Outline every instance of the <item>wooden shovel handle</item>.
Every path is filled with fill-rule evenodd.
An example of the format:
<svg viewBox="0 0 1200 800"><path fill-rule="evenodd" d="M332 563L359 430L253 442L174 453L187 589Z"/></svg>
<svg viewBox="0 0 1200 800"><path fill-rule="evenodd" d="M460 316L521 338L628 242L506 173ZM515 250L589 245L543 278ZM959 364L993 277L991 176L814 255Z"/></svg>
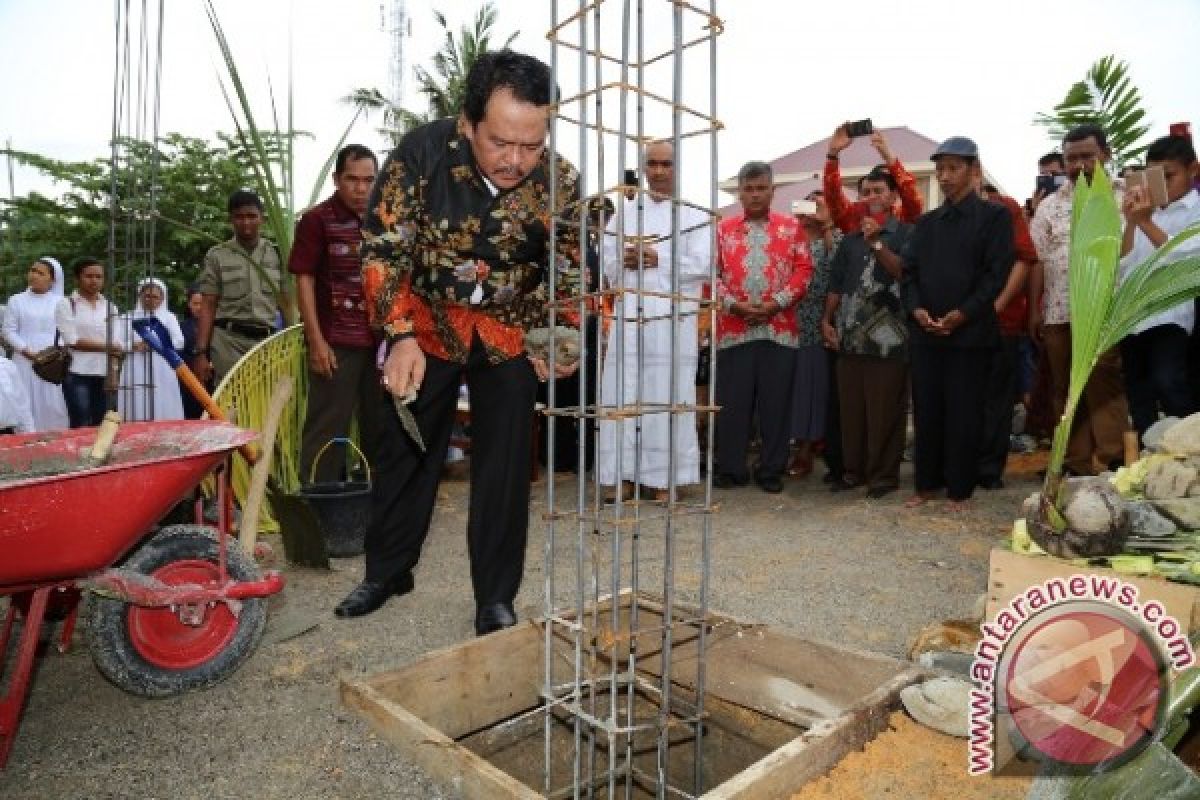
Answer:
<svg viewBox="0 0 1200 800"><path fill-rule="evenodd" d="M186 364L182 364L175 370L179 379L197 400L212 419L223 421L228 420L223 411L215 402L204 386ZM239 451L250 465L256 464L259 456L257 449L252 442L239 447Z"/></svg>

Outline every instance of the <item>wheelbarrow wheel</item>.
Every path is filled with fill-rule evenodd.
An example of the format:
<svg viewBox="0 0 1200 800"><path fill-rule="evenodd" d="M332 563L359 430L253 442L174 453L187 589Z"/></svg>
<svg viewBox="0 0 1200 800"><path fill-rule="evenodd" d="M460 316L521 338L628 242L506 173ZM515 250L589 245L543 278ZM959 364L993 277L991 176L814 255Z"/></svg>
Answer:
<svg viewBox="0 0 1200 800"><path fill-rule="evenodd" d="M116 599L92 595L88 619L88 643L95 665L108 680L126 691L139 696L158 697L209 687L232 675L255 650L262 637L266 622L266 599L244 599L236 616L224 602L206 609L199 625L185 625L176 613L167 608L138 607ZM181 525L164 528L128 558L122 567L157 579L166 584L200 584L219 579L217 531L202 526ZM234 581L252 581L262 578L255 564L232 539L226 550L227 575Z"/></svg>

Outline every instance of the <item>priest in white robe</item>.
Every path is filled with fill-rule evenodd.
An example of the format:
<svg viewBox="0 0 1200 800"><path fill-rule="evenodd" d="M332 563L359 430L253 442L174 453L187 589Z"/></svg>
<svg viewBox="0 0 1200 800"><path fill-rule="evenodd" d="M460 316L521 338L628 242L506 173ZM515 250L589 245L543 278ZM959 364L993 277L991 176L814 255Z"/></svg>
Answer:
<svg viewBox="0 0 1200 800"><path fill-rule="evenodd" d="M695 405L695 378L698 359L697 302L675 301L665 296L626 294L618 296L604 354L599 401L606 411L635 405L639 399L664 410L618 420L600 420L598 474L601 485L622 488L623 497L629 495L635 482L651 492L654 500L665 501L670 481L670 426L675 425L674 480L677 487L700 482L699 457L695 412L668 414L672 375L676 383L675 404ZM699 297L711 271L713 233L709 214L681 203L677 206L679 237L674 239L672 215L675 167L674 148L670 142L654 141L644 149L643 166L649 191L624 200L606 229L602 250L604 276L609 287L629 289L643 291ZM673 286L672 253L678 260L678 283ZM671 317L672 303L679 302L679 318L676 326ZM640 301L642 323L638 325Z"/></svg>

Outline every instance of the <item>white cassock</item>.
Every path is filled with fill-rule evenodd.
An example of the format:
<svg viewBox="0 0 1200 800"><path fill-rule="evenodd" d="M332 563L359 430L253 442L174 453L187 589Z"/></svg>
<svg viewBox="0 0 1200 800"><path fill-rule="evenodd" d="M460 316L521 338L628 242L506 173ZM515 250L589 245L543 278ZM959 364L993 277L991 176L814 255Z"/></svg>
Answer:
<svg viewBox="0 0 1200 800"><path fill-rule="evenodd" d="M118 407L124 421L183 420L184 416L180 384L174 371L164 358L151 350L141 352L127 351L122 367L121 386L118 395ZM178 352L184 345L184 337L176 316L167 309L166 286L154 279L163 294L163 301L153 315L139 307L124 319L127 326L132 319L154 316L162 322L168 333L173 348ZM132 343L142 341L130 326L125 332L125 341Z"/></svg>
<svg viewBox="0 0 1200 800"><path fill-rule="evenodd" d="M672 301L665 297L641 297L645 318L654 318L641 325L641 354L639 348L636 295L619 296L604 353L599 402L605 408L636 404L640 385L642 403L670 403L670 375L676 379L676 404L695 405L695 377L698 360L696 302L681 302L679 322L673 336ZM671 415L664 412L645 414L639 418L600 421L598 471L601 485L612 486L625 479L658 489L667 488L671 419L675 421L675 484L683 485L699 483L699 452L694 412ZM622 203L625 236L661 235L667 238L654 244L660 266L643 270L644 290L699 296L710 272L712 232L708 215L687 206L679 205L678 287L672 287L672 203L643 195L642 225L639 229L637 201ZM602 253L604 273L608 286L637 289L638 270L624 269L617 235L619 220L615 214L606 231ZM676 342L676 362L672 365L672 337ZM618 476L618 435L620 439L620 472ZM625 320L623 340L620 334L622 316Z"/></svg>

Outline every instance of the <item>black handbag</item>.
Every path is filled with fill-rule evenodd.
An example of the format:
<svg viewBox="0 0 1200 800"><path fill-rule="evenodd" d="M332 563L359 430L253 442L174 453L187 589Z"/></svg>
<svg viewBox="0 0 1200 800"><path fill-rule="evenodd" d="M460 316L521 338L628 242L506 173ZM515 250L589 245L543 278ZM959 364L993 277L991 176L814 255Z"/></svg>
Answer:
<svg viewBox="0 0 1200 800"><path fill-rule="evenodd" d="M53 384L60 385L64 382L72 357L70 349L64 345L60 345L60 335L56 332L54 344L41 350L35 354L32 360L32 368L36 375L43 380Z"/></svg>
<svg viewBox="0 0 1200 800"><path fill-rule="evenodd" d="M72 357L71 351L67 346L60 344L60 332L56 330L54 344L41 350L35 354L32 360L32 368L36 375L43 380L53 384L60 385L64 382ZM74 301L72 297L71 302L72 311L74 309Z"/></svg>

